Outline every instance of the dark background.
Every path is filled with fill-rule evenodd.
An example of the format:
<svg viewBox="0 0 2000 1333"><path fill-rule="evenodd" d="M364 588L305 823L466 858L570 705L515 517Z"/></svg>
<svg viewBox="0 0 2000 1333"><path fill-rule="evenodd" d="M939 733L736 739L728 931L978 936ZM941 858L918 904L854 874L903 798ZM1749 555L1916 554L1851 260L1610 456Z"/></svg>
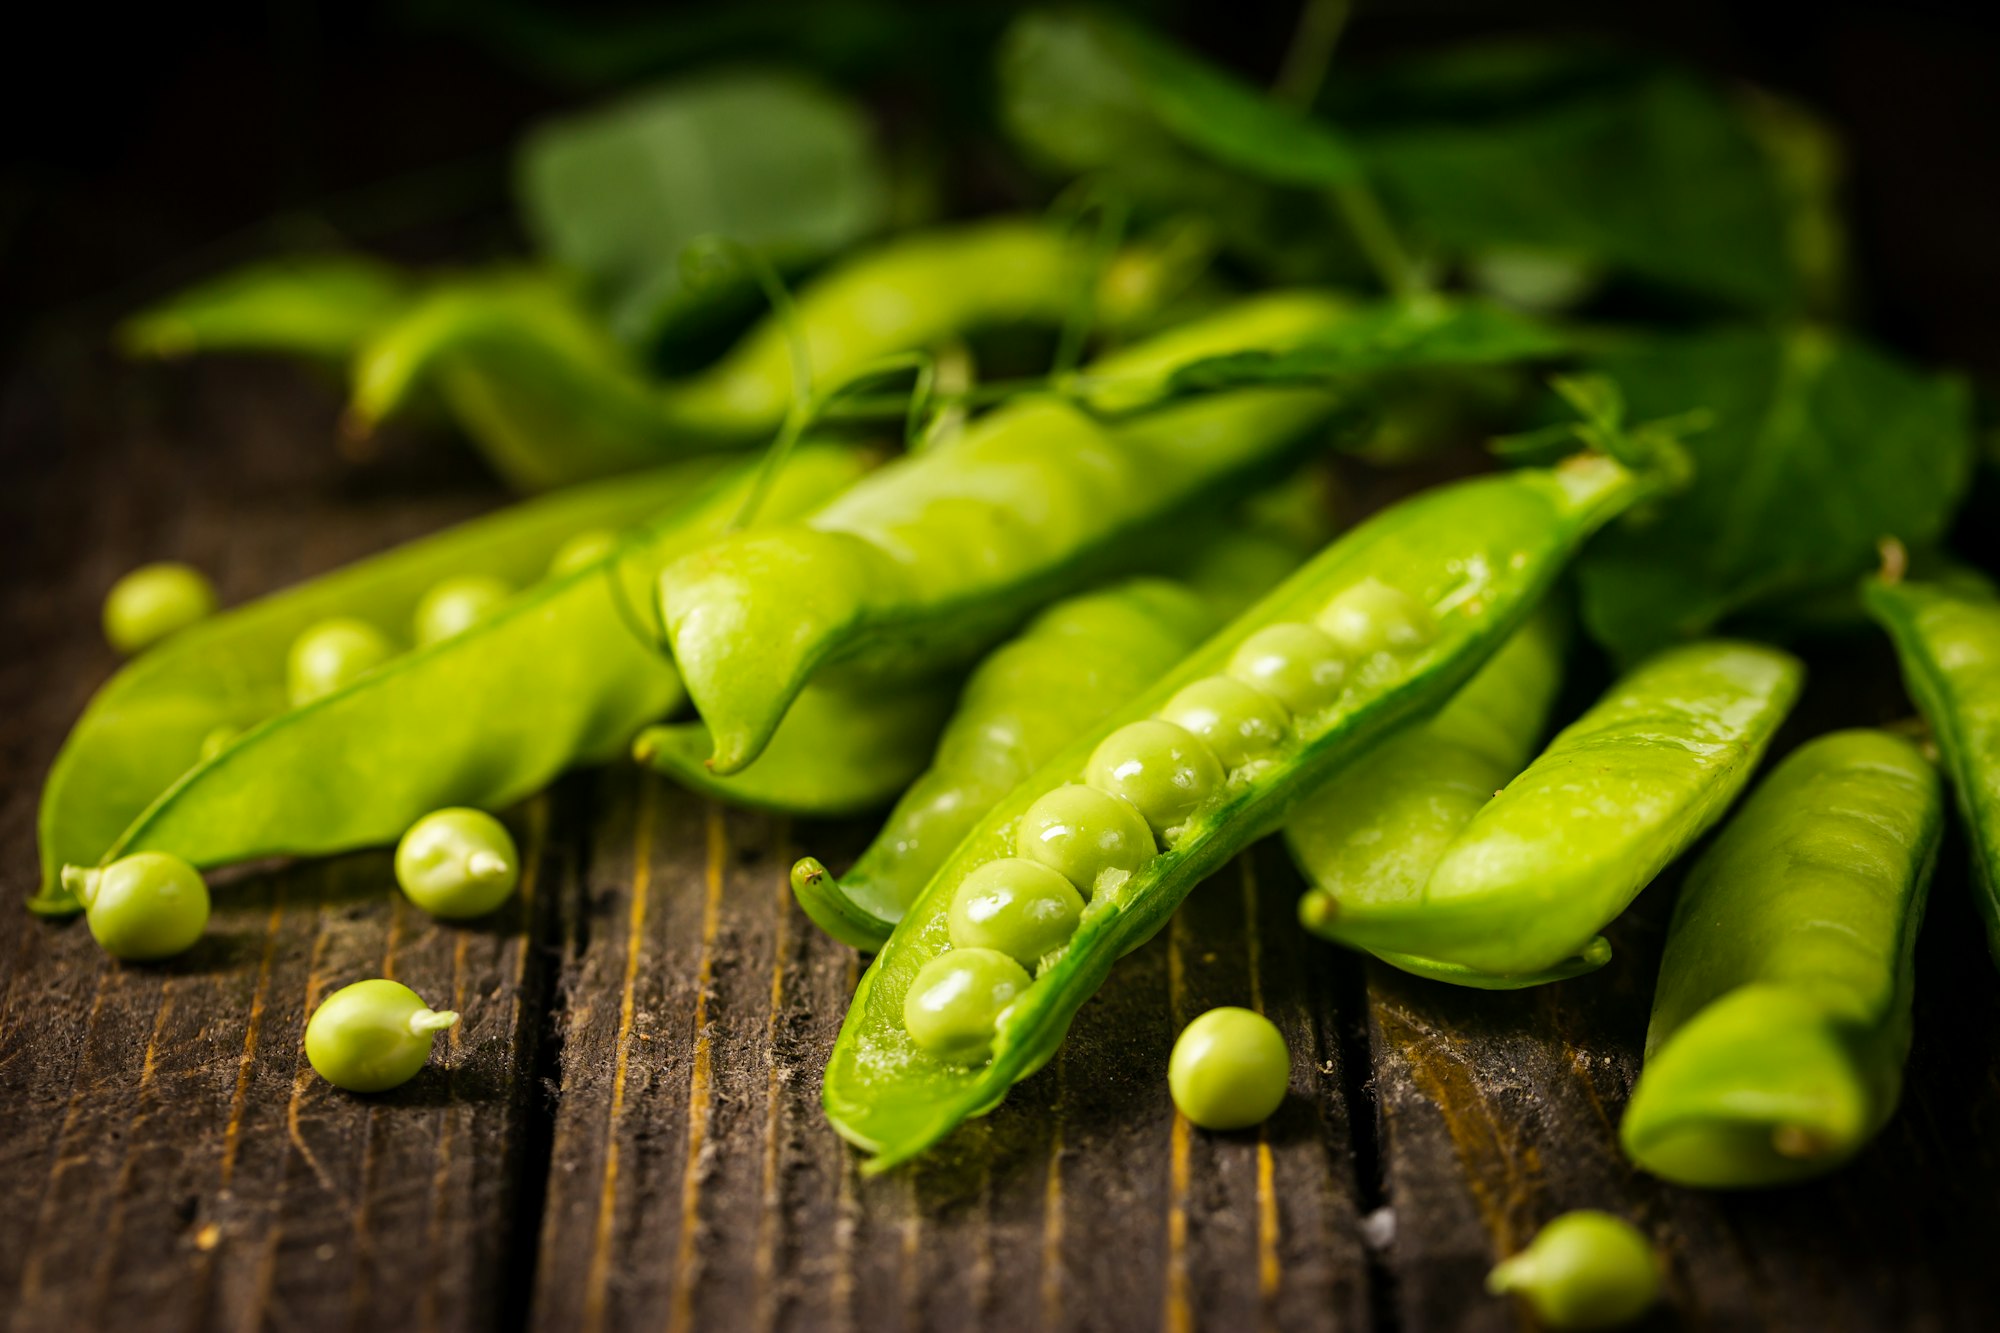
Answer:
<svg viewBox="0 0 2000 1333"><path fill-rule="evenodd" d="M0 193L0 355L59 334L96 339L119 312L233 260L294 245L340 240L414 261L468 260L517 248L507 197L507 150L521 128L547 111L585 103L632 79L711 59L797 56L870 89L893 138L972 123L983 104L990 39L1013 6L866 3L589 5L495 3L274 3L114 8L44 3L10 19L0 110L6 145ZM2000 381L2000 188L2000 7L1972 0L1885 4L1553 3L1542 0L1363 0L1334 65L1497 32L1611 35L1794 95L1828 116L1847 136L1862 324L1916 357L1965 367L1986 383ZM1293 4L1137 4L1187 41L1261 79L1274 71L1292 31ZM955 167L958 208L1007 204L1018 183L974 148Z"/></svg>

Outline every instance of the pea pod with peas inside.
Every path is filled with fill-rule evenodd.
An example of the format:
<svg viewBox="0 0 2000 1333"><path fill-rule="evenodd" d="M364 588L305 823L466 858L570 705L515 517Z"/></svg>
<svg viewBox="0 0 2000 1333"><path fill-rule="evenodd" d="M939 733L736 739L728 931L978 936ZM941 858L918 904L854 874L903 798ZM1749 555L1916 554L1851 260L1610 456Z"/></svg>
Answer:
<svg viewBox="0 0 2000 1333"><path fill-rule="evenodd" d="M822 1102L838 1132L875 1155L874 1171L911 1159L999 1099L1053 1054L1074 1015L1123 952L1158 929L1196 883L1282 821L1299 798L1379 740L1441 705L1526 618L1587 535L1662 483L1603 456L1580 456L1553 469L1533 469L1436 488L1379 514L1322 553L1140 698L1089 730L987 814L933 878L865 973L826 1070ZM1210 743L1173 716L1232 739L1227 766ZM1049 948L1049 921L1072 917L1075 932ZM1391 612L1379 627L1349 614L1357 604ZM1370 649L1351 657L1344 640Z"/></svg>
<svg viewBox="0 0 2000 1333"><path fill-rule="evenodd" d="M1414 910L1439 859L1468 823L1525 766L1543 729L1560 680L1565 621L1546 607L1508 641L1433 719L1384 744L1305 799L1285 827L1285 840L1310 887L1299 908L1305 928L1340 942L1342 914L1353 908L1410 906ZM1370 952L1403 970L1459 984L1510 988L1550 980L1601 964L1603 956L1581 957L1554 972L1500 978L1378 944ZM1411 910L1410 943L1415 944L1422 931L1421 911Z"/></svg>
<svg viewBox="0 0 2000 1333"><path fill-rule="evenodd" d="M826 668L877 678L917 677L973 656L1054 596L1128 568L1183 539L1180 531L1238 491L1282 469L1340 410L1337 398L1315 389L1283 388L1219 393L1107 427L1067 402L1045 396L1016 401L973 422L953 445L899 460L798 524L728 538L667 568L659 584L662 613L683 678L715 742L711 768L724 775L756 759L800 690ZM1177 346L1236 347L1245 313L1231 309L1202 322L1202 340L1176 332Z"/></svg>
<svg viewBox="0 0 2000 1333"><path fill-rule="evenodd" d="M1675 1183L1715 1188L1768 1186L1802 1180L1831 1170L1859 1150L1894 1111L1910 1040L1914 945L1943 824L1937 773L1913 744L1882 731L1855 730L1820 737L1787 756L1739 812L1687 878L1669 930L1646 1045L1646 1060L1620 1128L1624 1148L1638 1165Z"/></svg>
<svg viewBox="0 0 2000 1333"><path fill-rule="evenodd" d="M501 806L534 792L572 764L610 757L641 726L675 707L683 697L672 669L627 619L657 563L721 532L740 508L750 482L746 463L716 457L545 498L407 545L193 626L128 665L97 693L60 752L43 791L39 828L44 881L36 908L56 914L78 910L59 882L64 864L93 865L140 850L168 850L203 868L272 855L311 855L394 842L418 816L445 805ZM352 619L386 638L401 638L425 592L443 580L469 574L498 577L523 590L471 627L434 645L401 654L300 707L288 707L287 649L302 632L333 617ZM855 451L815 446L797 453L770 493L768 514L796 512L860 475L865 460ZM630 531L595 563L542 580L552 556L574 535L605 529Z"/></svg>
<svg viewBox="0 0 2000 1333"><path fill-rule="evenodd" d="M1475 815L1441 853L1417 894L1381 898L1355 893L1310 897L1306 907L1317 931L1345 944L1419 959L1426 975L1489 988L1532 984L1600 966L1610 955L1597 932L1724 813L1745 784L1798 693L1803 669L1796 659L1777 649L1748 643L1708 641L1666 650L1634 668Z"/></svg>
<svg viewBox="0 0 2000 1333"><path fill-rule="evenodd" d="M1984 590L1886 578L1869 581L1863 588L1863 600L1872 617L1888 631L1896 646L1906 687L1930 726L1952 782L1972 847L1978 902L1995 958L2000 958L2000 600Z"/></svg>

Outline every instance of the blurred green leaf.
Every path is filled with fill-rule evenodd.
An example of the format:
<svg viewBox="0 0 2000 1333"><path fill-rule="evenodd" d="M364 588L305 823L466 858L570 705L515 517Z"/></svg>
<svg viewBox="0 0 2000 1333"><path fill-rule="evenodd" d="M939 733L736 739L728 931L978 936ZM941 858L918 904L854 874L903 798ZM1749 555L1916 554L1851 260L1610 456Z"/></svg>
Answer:
<svg viewBox="0 0 2000 1333"><path fill-rule="evenodd" d="M1973 450L1968 395L1959 380L1918 371L1850 337L1808 325L1777 331L1743 328L1653 339L1597 358L1593 367L1617 382L1635 419L1709 409L1713 426L1683 441L1696 469L1688 490L1622 522L1592 544L1579 565L1585 621L1599 641L1622 659L1637 657L1680 638L1706 633L1724 619L1849 585L1875 563L1878 540L1891 535L1921 547L1942 536L1967 483Z"/></svg>
<svg viewBox="0 0 2000 1333"><path fill-rule="evenodd" d="M1506 116L1451 119L1372 131L1355 136L1394 210L1429 241L1453 253L1476 252L1499 244L1599 261L1664 286L1689 291L1742 309L1794 310L1802 299L1801 278L1790 251L1790 205L1772 166L1732 106L1707 85L1684 74L1661 72Z"/></svg>
<svg viewBox="0 0 2000 1333"><path fill-rule="evenodd" d="M646 343L690 307L723 294L689 290L680 259L685 248L698 237L718 235L756 250L781 268L812 262L856 242L882 224L888 207L887 177L866 118L855 105L802 76L772 71L754 71L677 81L598 110L544 125L525 141L517 162L518 192L528 225L550 257L576 272L607 309L613 329L630 342Z"/></svg>

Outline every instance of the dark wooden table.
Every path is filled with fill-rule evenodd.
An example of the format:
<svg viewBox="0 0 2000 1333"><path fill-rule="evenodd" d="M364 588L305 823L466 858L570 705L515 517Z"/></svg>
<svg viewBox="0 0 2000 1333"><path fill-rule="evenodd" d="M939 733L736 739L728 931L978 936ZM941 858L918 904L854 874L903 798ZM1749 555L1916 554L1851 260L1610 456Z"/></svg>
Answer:
<svg viewBox="0 0 2000 1333"><path fill-rule="evenodd" d="M1562 1209L1606 1206L1645 1225L1670 1263L1670 1325L1807 1330L2000 1327L1999 978L1984 953L1956 869L1942 874L1922 956L1918 1041L1902 1111L1864 1158L1825 1185L1729 1198L1663 1187L1624 1165L1613 1132L1634 1075L1668 884L1616 931L1617 959L1600 975L1523 994L1495 996L1426 985L1304 938L1291 922L1297 882L1277 848L1261 847L1197 892L1169 932L1127 961L1080 1017L1061 1058L932 1163L869 1181L817 1111L819 1071L858 972L854 954L816 934L788 898L783 870L801 848L839 860L868 833L731 812L623 767L576 775L513 814L530 868L519 902L490 926L443 927L403 904L380 851L221 882L211 934L190 956L160 968L107 962L83 929L0 909L0 1301L13 1329L808 1328L1509 1328L1524 1317L1481 1292L1483 1271ZM77 343L37 353L0 385L5 582L0 623L0 894L13 904L32 889L37 787L67 727L114 663L94 624L101 594L117 573L146 558L183 557L213 571L236 602L500 502L449 440L400 438L362 467L333 453L334 394L294 369L240 361L133 370ZM302 1023L329 989L372 974L392 976L466 1015L431 1069L397 1093L357 1098L320 1082L300 1053ZM1218 1002L1263 1005L1294 1050L1293 1096L1258 1134L1194 1133L1171 1112L1163 1070L1177 1024Z"/></svg>

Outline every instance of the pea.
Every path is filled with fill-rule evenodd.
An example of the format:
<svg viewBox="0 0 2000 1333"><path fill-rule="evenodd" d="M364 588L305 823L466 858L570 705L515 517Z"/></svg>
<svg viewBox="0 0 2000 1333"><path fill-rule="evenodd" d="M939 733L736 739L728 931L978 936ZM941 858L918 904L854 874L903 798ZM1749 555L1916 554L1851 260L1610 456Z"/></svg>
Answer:
<svg viewBox="0 0 2000 1333"><path fill-rule="evenodd" d="M212 583L199 571L184 564L163 561L138 567L120 578L109 591L102 610L102 624L107 640L120 653L133 654L211 615L218 605Z"/></svg>
<svg viewBox="0 0 2000 1333"><path fill-rule="evenodd" d="M960 1065L977 1065L988 1059L997 1018L1032 982L1023 966L1005 953L985 948L957 948L934 958L918 972L903 1000L904 1024L916 1045L937 1058Z"/></svg>
<svg viewBox="0 0 2000 1333"><path fill-rule="evenodd" d="M1036 799L1024 814L1015 835L1017 855L1051 868L1088 896L1114 889L1158 854L1152 833L1142 813L1128 800L1088 785L1070 784L1055 788Z"/></svg>
<svg viewBox="0 0 2000 1333"><path fill-rule="evenodd" d="M1283 706L1263 691L1230 676L1220 675L1201 678L1180 690L1161 711L1161 717L1191 732L1207 744L1225 768L1232 770L1275 749L1284 740L1290 720Z"/></svg>
<svg viewBox="0 0 2000 1333"><path fill-rule="evenodd" d="M201 761L205 763L221 754L242 734L242 729L226 724L222 724L210 729L204 736L200 744L199 755Z"/></svg>
<svg viewBox="0 0 2000 1333"><path fill-rule="evenodd" d="M1309 714L1328 705L1339 697L1348 665L1339 645L1325 632L1302 622L1279 622L1252 634L1240 645L1228 663L1227 674L1276 698L1295 716Z"/></svg>
<svg viewBox="0 0 2000 1333"><path fill-rule="evenodd" d="M1069 879L1036 861L1019 858L1003 858L981 865L963 878L955 891L948 913L948 931L955 947L997 950L1032 969L1042 958L1064 945L1076 930L1084 901Z"/></svg>
<svg viewBox="0 0 2000 1333"><path fill-rule="evenodd" d="M485 915L500 906L515 891L521 871L516 845L505 826L486 812L468 808L449 808L428 814L413 824L400 841L395 856L395 875L407 898L430 915L446 919L465 919Z"/></svg>
<svg viewBox="0 0 2000 1333"><path fill-rule="evenodd" d="M619 540L618 535L610 530L593 528L578 532L565 541L557 550L549 564L548 577L560 578L580 571L602 560L616 548Z"/></svg>
<svg viewBox="0 0 2000 1333"><path fill-rule="evenodd" d="M307 1059L321 1076L338 1087L357 1092L376 1092L395 1088L412 1079L428 1060L435 1035L457 1024L460 1015L451 1011L432 1011L412 989L387 979L372 979L351 984L328 997L313 1014L304 1033Z"/></svg>
<svg viewBox="0 0 2000 1333"><path fill-rule="evenodd" d="M1180 726L1157 719L1146 719L1126 725L1105 738L1092 753L1085 769L1089 785L1132 802L1155 832L1162 835L1184 823L1224 782L1224 774L1213 752L1202 741Z"/></svg>
<svg viewBox="0 0 2000 1333"><path fill-rule="evenodd" d="M1177 1107L1190 1122L1207 1130L1230 1130L1251 1127L1267 1119L1280 1106L1289 1084L1290 1056L1277 1027L1261 1014L1239 1007L1220 1007L1201 1014L1182 1031L1172 1050L1169 1067L1170 1092Z"/></svg>
<svg viewBox="0 0 2000 1333"><path fill-rule="evenodd" d="M62 883L84 906L88 928L99 945L112 956L131 961L158 960L184 952L202 936L211 910L207 885L193 866L179 857L164 852L138 852L102 868L64 867Z"/></svg>
<svg viewBox="0 0 2000 1333"><path fill-rule="evenodd" d="M1552 1329L1603 1329L1634 1321L1657 1300L1660 1275L1652 1248L1642 1233L1624 1219L1596 1210L1580 1210L1559 1216L1542 1229L1526 1249L1495 1266L1486 1283L1492 1294L1514 1293L1525 1299L1541 1322Z"/></svg>
<svg viewBox="0 0 2000 1333"><path fill-rule="evenodd" d="M291 646L288 662L288 695L293 706L301 706L334 692L388 660L395 651L383 633L366 622L344 617L325 620L304 631Z"/></svg>
<svg viewBox="0 0 2000 1333"><path fill-rule="evenodd" d="M1406 592L1371 576L1355 583L1333 598L1317 618L1317 624L1345 653L1357 658L1385 651L1406 652L1427 644L1436 636L1437 624L1428 606Z"/></svg>
<svg viewBox="0 0 2000 1333"><path fill-rule="evenodd" d="M414 641L421 646L445 640L465 630L503 604L513 595L513 589L504 581L494 577L473 575L446 579L433 586L419 601L413 620Z"/></svg>

